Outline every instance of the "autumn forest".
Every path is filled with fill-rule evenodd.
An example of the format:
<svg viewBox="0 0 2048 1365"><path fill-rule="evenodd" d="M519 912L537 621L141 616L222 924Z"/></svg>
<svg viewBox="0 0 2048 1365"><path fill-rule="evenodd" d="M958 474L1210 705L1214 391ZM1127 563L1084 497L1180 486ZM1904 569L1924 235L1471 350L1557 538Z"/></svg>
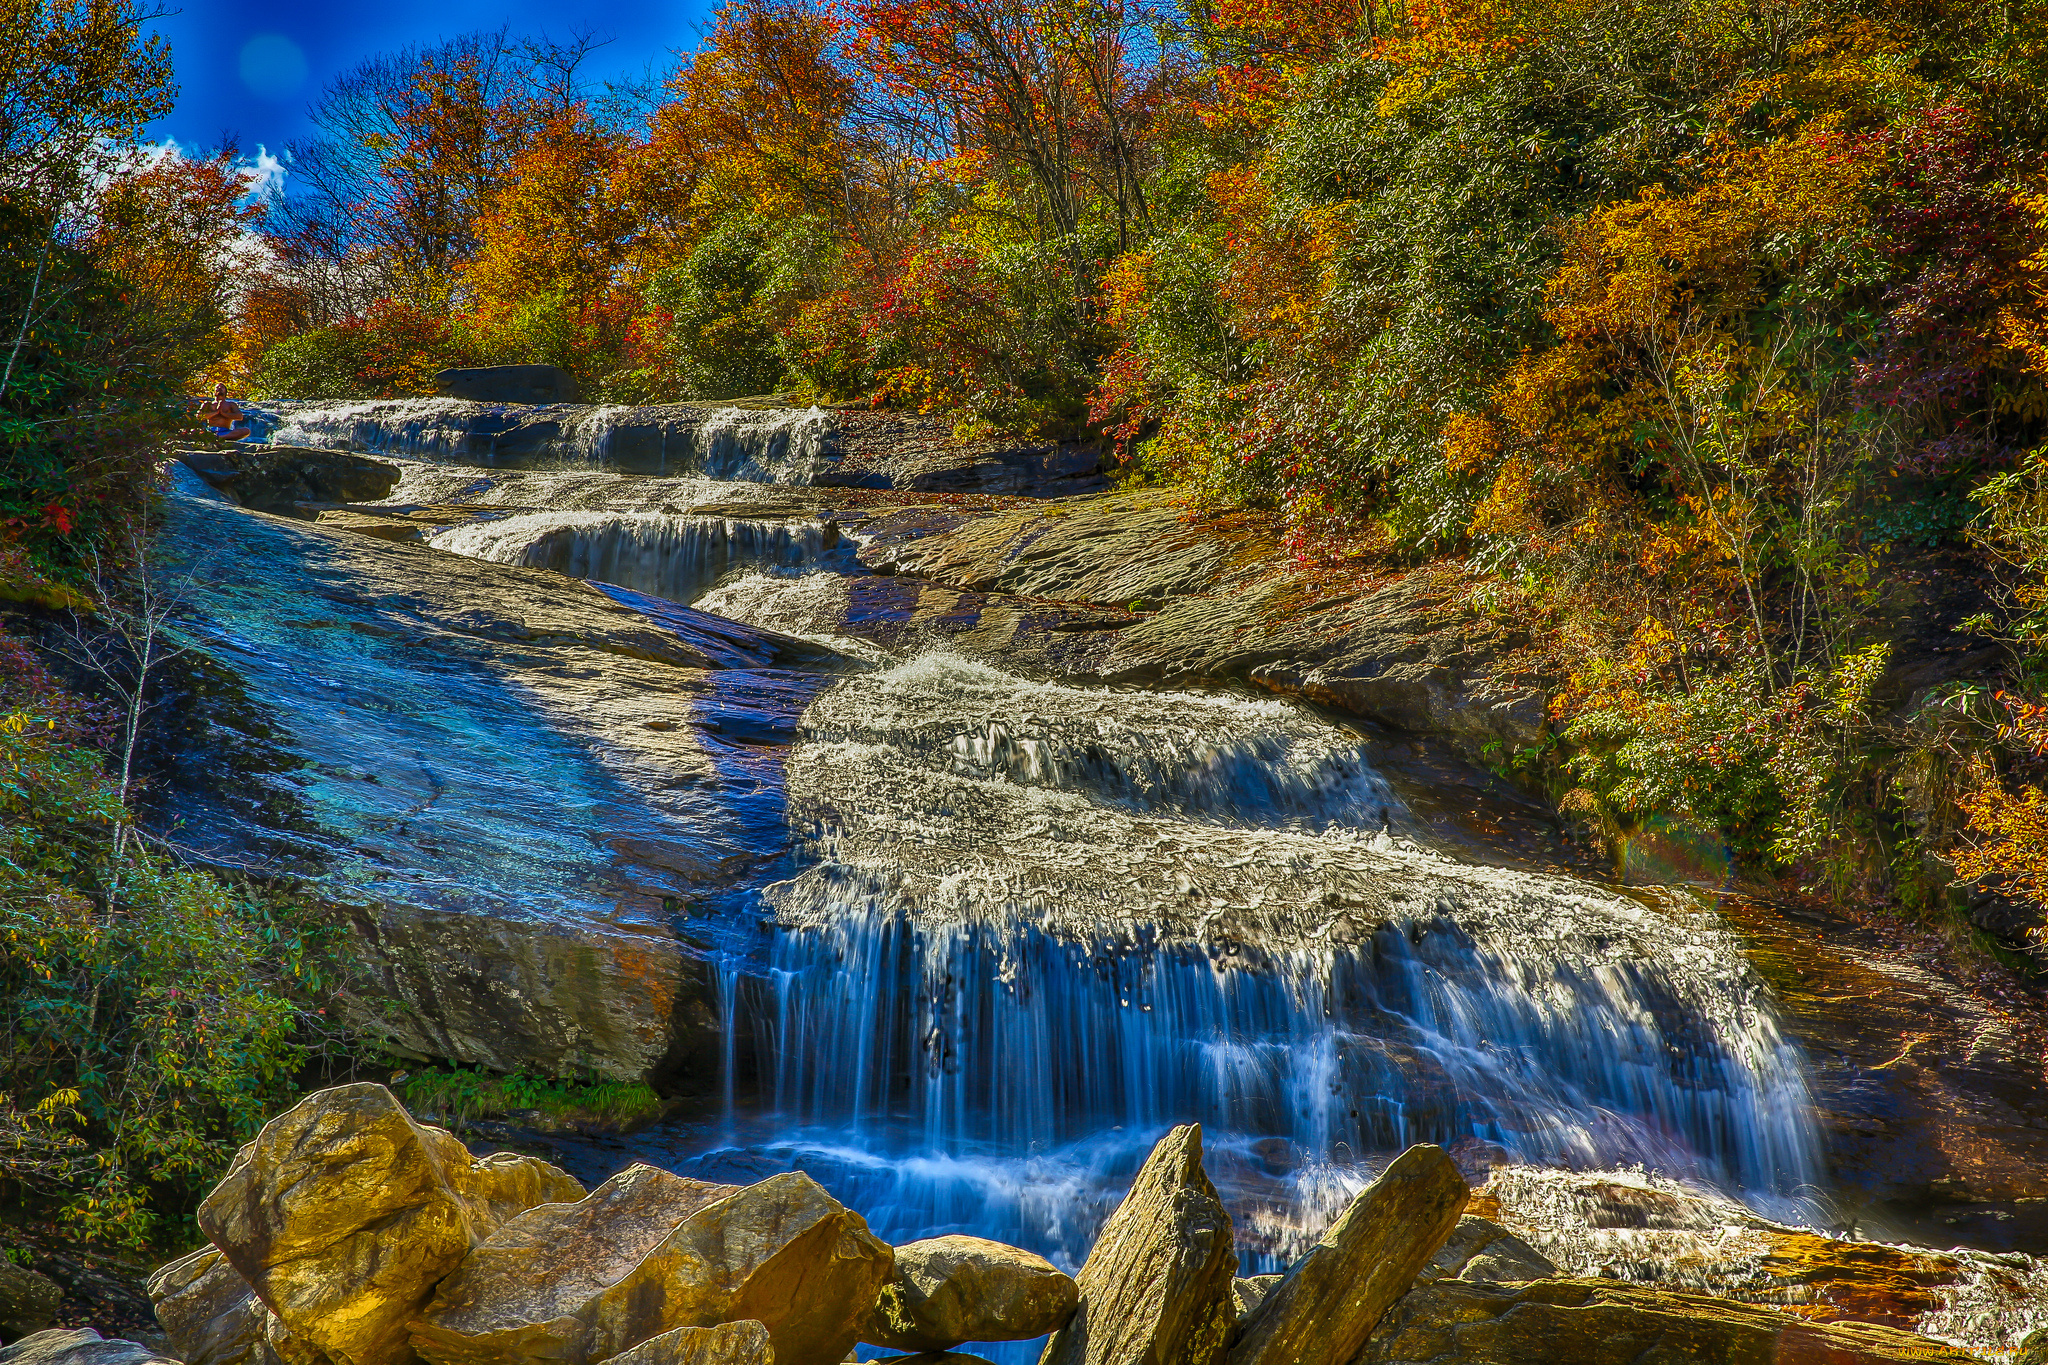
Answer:
<svg viewBox="0 0 2048 1365"><path fill-rule="evenodd" d="M217 384L251 404L430 397L444 368L552 364L593 404L643 408L741 399L933 420L948 437L1087 451L1116 489L1170 506L1177 528L1258 527L1302 617L1397 583L1430 585L1496 687L1536 696L1538 742L1467 757L1603 860L1648 834L1701 853L1713 877L1783 904L1851 906L2033 983L2048 963L2048 0L732 0L642 82L591 78L602 35L487 31L377 56L321 89L276 193L241 146L178 150L144 136L175 98L170 53L133 0L7 0L0 21L0 921L0 1175L105 1244L168 1247L240 1141L350 1048L321 1004L350 968L341 923L289 884L189 865L139 834L127 758L147 747L147 665L70 666L84 618L176 633L148 593L172 450L201 439L190 404ZM1095 602L1121 630L1157 603ZM178 703L213 695L196 665Z"/></svg>

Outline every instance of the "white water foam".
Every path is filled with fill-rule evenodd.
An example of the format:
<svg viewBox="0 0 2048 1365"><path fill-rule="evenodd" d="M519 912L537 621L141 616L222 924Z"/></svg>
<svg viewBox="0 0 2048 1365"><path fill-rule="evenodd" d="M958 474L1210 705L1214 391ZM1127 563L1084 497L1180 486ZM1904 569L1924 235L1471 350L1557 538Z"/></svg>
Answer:
<svg viewBox="0 0 2048 1365"><path fill-rule="evenodd" d="M739 566L811 564L827 554L826 527L818 521L783 519L760 520L639 513L534 513L460 525L435 533L429 542L438 548L473 558L546 569L633 589L687 604Z"/></svg>
<svg viewBox="0 0 2048 1365"><path fill-rule="evenodd" d="M1781 1281L1769 1274L1764 1262L1781 1239L1807 1233L1842 1240L1843 1232L1826 1230L1815 1209L1785 1208L1783 1221L1769 1219L1713 1188L1635 1169L1574 1171L1504 1166L1493 1173L1488 1188L1500 1204L1499 1220L1569 1274L1662 1285L1790 1307L1827 1301L1825 1290ZM2048 1265L2028 1255L1899 1247L1903 1257L1952 1272L1954 1281L1935 1290L1942 1306L1920 1318L1915 1327L1921 1334L1977 1352L2010 1352L2033 1330L2048 1326Z"/></svg>
<svg viewBox="0 0 2048 1365"><path fill-rule="evenodd" d="M273 443L465 465L615 469L645 475L696 475L713 479L787 485L811 484L829 465L825 447L831 431L830 415L821 409L655 409L575 405L523 408L438 398L282 403L267 438Z"/></svg>

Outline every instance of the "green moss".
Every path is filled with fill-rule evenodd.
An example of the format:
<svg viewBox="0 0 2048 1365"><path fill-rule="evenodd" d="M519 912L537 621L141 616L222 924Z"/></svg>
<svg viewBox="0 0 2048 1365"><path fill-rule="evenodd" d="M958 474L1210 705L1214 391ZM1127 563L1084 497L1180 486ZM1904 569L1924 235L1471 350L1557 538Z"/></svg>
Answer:
<svg viewBox="0 0 2048 1365"><path fill-rule="evenodd" d="M663 1098L643 1083L612 1080L573 1080L545 1077L522 1071L502 1075L478 1069L449 1067L414 1072L401 1087L406 1105L416 1115L459 1126L524 1112L538 1113L549 1125L622 1129L657 1120L666 1108Z"/></svg>

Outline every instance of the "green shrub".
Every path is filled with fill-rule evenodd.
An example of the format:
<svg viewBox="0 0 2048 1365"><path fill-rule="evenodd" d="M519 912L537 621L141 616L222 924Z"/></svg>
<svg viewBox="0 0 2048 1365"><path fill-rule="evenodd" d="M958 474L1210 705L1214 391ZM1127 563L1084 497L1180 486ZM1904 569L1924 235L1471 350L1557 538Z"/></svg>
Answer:
<svg viewBox="0 0 2048 1365"><path fill-rule="evenodd" d="M97 750L67 741L83 731L74 709L14 648L0 671L0 1184L53 1204L60 1218L88 1238L139 1247L184 1241L182 1222L243 1140L297 1094L299 1075L337 1041L321 1010L349 969L344 928L290 895L181 865L132 836L115 841L126 814Z"/></svg>
<svg viewBox="0 0 2048 1365"><path fill-rule="evenodd" d="M336 399L371 396L360 374L368 360L367 340L361 329L340 325L310 331L281 341L266 350L256 368L251 387L256 397L279 399Z"/></svg>
<svg viewBox="0 0 2048 1365"><path fill-rule="evenodd" d="M607 1080L574 1081L540 1076L524 1071L501 1075L466 1067L415 1071L403 1085L405 1105L415 1113L455 1125L532 1110L551 1120L593 1122L610 1126L624 1126L657 1118L665 1107L659 1095L642 1083Z"/></svg>

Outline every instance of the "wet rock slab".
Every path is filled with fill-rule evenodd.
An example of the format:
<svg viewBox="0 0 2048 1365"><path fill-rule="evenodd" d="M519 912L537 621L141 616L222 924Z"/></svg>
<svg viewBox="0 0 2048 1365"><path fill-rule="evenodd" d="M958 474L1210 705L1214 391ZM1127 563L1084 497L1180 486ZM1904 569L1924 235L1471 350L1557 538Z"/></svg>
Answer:
<svg viewBox="0 0 2048 1365"><path fill-rule="evenodd" d="M1770 906L1731 896L1721 910L1748 942L1751 958L1771 983L1791 1031L1807 1048L1839 1199L1873 1237L2048 1253L2048 1165L2039 1156L2048 1134L2048 1038L2038 1002L1999 985L1995 970L1971 979L1943 946L1900 926L1871 925L1821 907Z"/></svg>
<svg viewBox="0 0 2048 1365"><path fill-rule="evenodd" d="M1544 723L1543 699L1532 691L1498 689L1484 678L1504 640L1459 605L1465 582L1454 572L1420 572L1376 582L1327 583L1303 576L1289 566L1272 519L1245 512L1197 515L1160 493L1120 493L941 516L904 511L840 512L843 524L863 545L864 566L962 595L958 608L994 618L947 632L971 653L998 653L1038 632L1065 629L1091 632L1087 649L1063 663L1065 671L1109 681L1187 685L1243 684L1300 696L1410 731L1435 735L1476 756L1493 746L1523 747L1540 739ZM861 634L860 613L849 604L848 633ZM1054 625L1050 603L1066 607L1068 624ZM1007 623L1029 612L1033 603L1044 622Z"/></svg>
<svg viewBox="0 0 2048 1365"><path fill-rule="evenodd" d="M183 497L175 503L169 539L188 581L184 627L198 648L165 708L154 821L199 859L294 877L347 908L371 953L371 987L400 1009L365 1011L399 1050L484 1064L638 1078L704 1068L714 1017L693 913L781 856L786 843L777 773L757 745L734 745L728 735L783 727L848 664L830 650L663 603L649 609L545 572L490 564Z"/></svg>

